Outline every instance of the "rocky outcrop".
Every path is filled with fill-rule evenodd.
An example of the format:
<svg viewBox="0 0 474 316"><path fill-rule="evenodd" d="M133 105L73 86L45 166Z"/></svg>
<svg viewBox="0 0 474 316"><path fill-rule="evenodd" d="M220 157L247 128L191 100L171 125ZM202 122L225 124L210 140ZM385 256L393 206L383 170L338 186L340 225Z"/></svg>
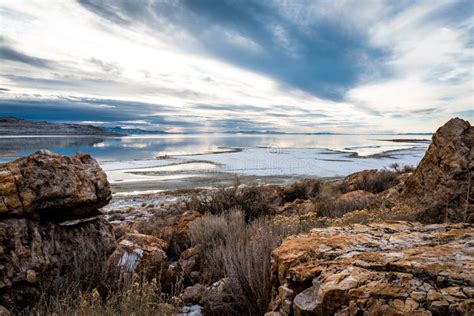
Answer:
<svg viewBox="0 0 474 316"><path fill-rule="evenodd" d="M400 221L385 223L316 229L307 234L292 236L285 240L272 254L272 268L273 298L270 308L274 315L357 315L363 313L374 315L388 314L393 315L448 315L467 315L474 310L474 226L467 224L451 224L425 225Z"/></svg>
<svg viewBox="0 0 474 316"><path fill-rule="evenodd" d="M96 161L88 155L78 154L71 157L59 156L46 151L42 151L0 166L0 304L10 309L25 307L46 288L59 284L65 285L69 282L88 282L101 271L100 262L104 262L115 248L115 239L111 231L111 227L102 217L98 209L110 200L111 194L105 173L101 170Z"/></svg>
<svg viewBox="0 0 474 316"><path fill-rule="evenodd" d="M431 223L447 221L456 222L474 222L474 194L473 190L474 180L474 129L468 122L458 118L454 118L438 129L432 137L432 141L424 157L414 172L402 183L380 194L372 205L370 209L386 209L388 213L404 215L411 219Z"/></svg>
<svg viewBox="0 0 474 316"><path fill-rule="evenodd" d="M71 218L96 213L97 209L107 204L111 198L111 190L105 173L91 156L86 154L77 154L72 157L56 155L47 151L39 151L29 156L18 159L6 164L0 164L0 216L43 216L51 216L58 219Z"/></svg>

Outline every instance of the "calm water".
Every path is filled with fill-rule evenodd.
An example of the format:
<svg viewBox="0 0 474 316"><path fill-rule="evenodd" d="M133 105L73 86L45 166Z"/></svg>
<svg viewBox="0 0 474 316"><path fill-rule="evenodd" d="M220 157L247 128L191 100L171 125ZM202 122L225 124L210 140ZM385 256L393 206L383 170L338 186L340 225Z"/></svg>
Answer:
<svg viewBox="0 0 474 316"><path fill-rule="evenodd" d="M254 135L232 134L214 135L204 134L198 135L135 136L118 138L65 137L0 137L0 161L5 162L31 153L40 149L47 149L60 154L69 155L79 152L89 153L101 162L141 160L153 159L158 156L189 155L202 154L223 151L227 148L241 148L245 149L258 148L265 148L269 152L277 153L284 149L306 149L322 148L339 151L350 152L355 152L362 156L371 155L387 151L413 148L425 151L427 144L422 143L381 141L393 139L423 139L429 141L430 136L424 135L286 135Z"/></svg>
<svg viewBox="0 0 474 316"><path fill-rule="evenodd" d="M246 176L252 179L279 182L301 177L340 177L360 170L385 168L396 162L400 165L416 165L422 158L429 142L429 137L425 135L402 136L398 135L251 135L233 134L213 135L188 135L142 136L114 138L68 137L0 137L0 161L5 162L41 149L46 149L64 155L71 155L77 152L89 153L98 160L114 187L114 192L124 194L143 192L151 192L181 188L205 187L221 185L234 179L236 175Z"/></svg>

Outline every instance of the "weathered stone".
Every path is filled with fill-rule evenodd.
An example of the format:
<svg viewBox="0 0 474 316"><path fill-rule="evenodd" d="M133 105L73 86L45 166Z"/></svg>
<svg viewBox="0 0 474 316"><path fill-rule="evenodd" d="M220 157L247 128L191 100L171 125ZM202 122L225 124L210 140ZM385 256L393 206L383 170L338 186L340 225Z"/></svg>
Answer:
<svg viewBox="0 0 474 316"><path fill-rule="evenodd" d="M467 224L449 224L425 225L400 221L383 223L314 229L309 233L288 237L272 254L272 281L276 290L270 309L288 314L287 293L294 290L294 298L290 302L295 315L355 314L359 311L375 314L399 314L438 313L462 306L469 299L467 294L474 284L474 253L471 249L474 244L474 226ZM441 285L437 280L439 276L443 278ZM281 291L283 285L287 290Z"/></svg>
<svg viewBox="0 0 474 316"><path fill-rule="evenodd" d="M56 155L46 151L40 151L28 156L0 166L0 303L13 311L26 307L40 294L40 290L59 282L87 282L94 275L100 274L108 257L112 253L116 246L111 227L102 217L98 209L106 204L111 198L110 188L105 174L94 159L88 155L80 154L70 157Z"/></svg>
<svg viewBox="0 0 474 316"><path fill-rule="evenodd" d="M200 284L195 284L197 285L190 286L186 288L185 289L182 295L182 300L186 303L198 303L196 304L202 303L203 299L204 294L205 296L206 290L207 290L205 286Z"/></svg>
<svg viewBox="0 0 474 316"><path fill-rule="evenodd" d="M101 218L85 223L80 223L74 226L62 226L52 222L42 222L25 218L11 218L0 220L0 243L4 250L4 255L0 257L0 281L0 304L10 308L24 307L31 303L32 299L40 294L40 287L50 286L53 279L62 273L82 271L87 274L92 270L97 272L101 269L100 262L106 259L115 248L115 240L112 235L110 225ZM67 274L60 276L68 281Z"/></svg>
<svg viewBox="0 0 474 316"><path fill-rule="evenodd" d="M185 276L187 276L199 268L198 266L199 262L199 255L201 251L202 247L199 245L195 246L187 249L182 253L178 262L178 265Z"/></svg>
<svg viewBox="0 0 474 316"><path fill-rule="evenodd" d="M128 233L120 240L116 249L110 258L111 264L118 267L123 271L128 272L160 272L164 263L167 259L166 250L168 246L166 242L154 236L135 233Z"/></svg>
<svg viewBox="0 0 474 316"><path fill-rule="evenodd" d="M370 208L375 209L386 208L387 212L395 217L421 221L429 223L436 223L448 221L455 222L474 222L474 192L472 188L474 181L474 129L469 122L455 117L438 129L432 138L432 142L415 171L402 183L382 193L375 199Z"/></svg>
<svg viewBox="0 0 474 316"><path fill-rule="evenodd" d="M95 160L88 154L77 154L71 157L56 155L46 151L38 151L30 156L18 159L6 164L0 164L0 213L7 213L16 215L37 213L41 215L54 215L54 217L63 219L74 218L80 215L90 213L107 204L111 198L110 188L106 175Z"/></svg>

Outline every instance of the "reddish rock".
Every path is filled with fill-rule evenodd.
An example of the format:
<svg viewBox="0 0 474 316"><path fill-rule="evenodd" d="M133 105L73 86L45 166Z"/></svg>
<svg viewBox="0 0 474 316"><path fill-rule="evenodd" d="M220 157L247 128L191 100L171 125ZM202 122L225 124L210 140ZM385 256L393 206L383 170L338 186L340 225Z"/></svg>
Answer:
<svg viewBox="0 0 474 316"><path fill-rule="evenodd" d="M380 194L369 208L374 209L387 209L387 213L404 215L411 219L431 223L450 221L455 222L465 221L474 223L474 191L472 187L474 183L474 129L469 122L455 117L438 129L432 138L432 142L426 152L424 157L414 172L402 183Z"/></svg>
<svg viewBox="0 0 474 316"><path fill-rule="evenodd" d="M426 225L404 222L388 222L384 223L315 229L310 233L288 237L272 254L272 278L274 293L271 309L286 315L292 312L296 315L327 315L335 313L353 315L360 313L379 314L414 314L425 315L454 311L460 313L470 307L474 282L474 254L471 250L474 237L474 226L467 224L452 224ZM294 298L287 294L294 291Z"/></svg>

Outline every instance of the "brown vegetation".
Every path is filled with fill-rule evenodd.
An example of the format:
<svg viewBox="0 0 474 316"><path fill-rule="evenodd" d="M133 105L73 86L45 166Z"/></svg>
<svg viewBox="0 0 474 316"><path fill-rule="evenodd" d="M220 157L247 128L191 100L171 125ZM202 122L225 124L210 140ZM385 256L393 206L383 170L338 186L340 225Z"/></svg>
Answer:
<svg viewBox="0 0 474 316"><path fill-rule="evenodd" d="M245 216L246 221L249 221L258 218L259 216L270 215L274 214L274 210L270 205L268 200L259 186L240 186L237 178L233 186L227 188L223 187L209 192L200 193L192 195L190 199L186 204L186 209L191 210L195 210L203 214L208 213L216 215L220 214L232 209L238 209L242 211Z"/></svg>
<svg viewBox="0 0 474 316"><path fill-rule="evenodd" d="M218 295L211 295L205 298L205 303L210 312L218 314L237 315L245 314L256 315L262 315L265 311L270 299L271 286L270 281L270 253L278 244L281 239L276 232L272 230L270 223L267 219L261 218L247 224L243 213L237 209L218 215L207 215L191 224L189 233L192 243L204 247L201 253L202 259L202 271L207 272L211 275L212 281L227 278L226 289Z"/></svg>

